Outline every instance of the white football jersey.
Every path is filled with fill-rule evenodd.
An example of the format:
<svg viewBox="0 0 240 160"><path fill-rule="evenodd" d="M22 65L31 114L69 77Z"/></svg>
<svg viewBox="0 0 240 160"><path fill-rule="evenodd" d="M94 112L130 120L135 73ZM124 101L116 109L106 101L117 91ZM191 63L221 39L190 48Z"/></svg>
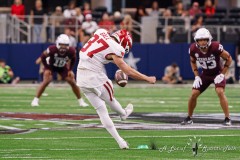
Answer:
<svg viewBox="0 0 240 160"><path fill-rule="evenodd" d="M112 62L112 60L108 60L107 61L106 56L110 54L114 54L120 57L124 57L125 51L123 47L113 40L105 29L98 29L94 34L94 36L84 45L79 54L80 59L79 61L77 75L77 82L78 86L82 87L93 88L103 85L108 79L108 78L105 73L104 63L105 64Z"/></svg>

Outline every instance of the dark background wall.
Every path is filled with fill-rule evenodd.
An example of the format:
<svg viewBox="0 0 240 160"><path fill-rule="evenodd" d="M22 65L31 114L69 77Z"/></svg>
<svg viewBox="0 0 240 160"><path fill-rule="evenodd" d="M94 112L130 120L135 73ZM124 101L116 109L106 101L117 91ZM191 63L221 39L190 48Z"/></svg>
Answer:
<svg viewBox="0 0 240 160"><path fill-rule="evenodd" d="M180 66L181 74L184 79L194 79L191 69L189 60L189 56L188 52L189 44L184 43L182 44L172 44L168 45L152 44L134 44L131 50L132 54L133 54L134 58L140 58L140 61L136 65L139 71L145 74L150 75L155 75L159 80L163 76L165 67L175 61ZM50 44L0 44L0 58L6 60L8 65L10 65L15 73L16 76L20 76L22 80L33 80L38 78L38 74L39 66L35 64L35 61L41 54ZM113 79L115 72L117 69L114 64L110 64L106 66L107 72L109 77ZM224 49L228 51L232 56L235 60L234 52L235 53L235 44L224 44ZM75 66L75 72L78 62L78 60ZM129 54L124 57L128 58Z"/></svg>

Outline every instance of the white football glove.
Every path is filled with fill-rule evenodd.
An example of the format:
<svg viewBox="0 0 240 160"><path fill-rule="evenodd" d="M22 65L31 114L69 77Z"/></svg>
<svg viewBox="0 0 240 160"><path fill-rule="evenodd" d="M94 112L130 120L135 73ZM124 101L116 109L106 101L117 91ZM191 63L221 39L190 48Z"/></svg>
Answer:
<svg viewBox="0 0 240 160"><path fill-rule="evenodd" d="M198 76L196 76L194 81L193 84L193 88L199 88L200 86L201 84L202 86L202 81L200 77Z"/></svg>
<svg viewBox="0 0 240 160"><path fill-rule="evenodd" d="M215 85L216 84L221 83L224 79L224 74L220 74L216 76L214 80Z"/></svg>

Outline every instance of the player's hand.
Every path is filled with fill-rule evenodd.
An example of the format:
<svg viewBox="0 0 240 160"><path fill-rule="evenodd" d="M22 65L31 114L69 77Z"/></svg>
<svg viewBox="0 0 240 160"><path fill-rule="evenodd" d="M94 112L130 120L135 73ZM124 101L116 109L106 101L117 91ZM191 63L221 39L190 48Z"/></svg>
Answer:
<svg viewBox="0 0 240 160"><path fill-rule="evenodd" d="M200 77L198 76L196 76L194 81L193 84L193 88L199 88L200 86L201 84L202 86L202 81Z"/></svg>
<svg viewBox="0 0 240 160"><path fill-rule="evenodd" d="M151 84L157 83L156 82L156 77L155 76L152 76L148 77L147 81Z"/></svg>
<svg viewBox="0 0 240 160"><path fill-rule="evenodd" d="M69 70L68 73L68 77L73 78L74 78L74 74L73 71Z"/></svg>
<svg viewBox="0 0 240 160"><path fill-rule="evenodd" d="M214 80L215 85L216 84L221 83L224 79L224 74L220 73L222 74L217 75Z"/></svg>

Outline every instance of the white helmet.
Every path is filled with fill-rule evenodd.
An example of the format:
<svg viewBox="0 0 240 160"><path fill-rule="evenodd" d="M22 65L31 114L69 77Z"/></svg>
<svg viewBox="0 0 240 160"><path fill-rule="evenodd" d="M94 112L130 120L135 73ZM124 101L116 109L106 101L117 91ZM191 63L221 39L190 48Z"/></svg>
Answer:
<svg viewBox="0 0 240 160"><path fill-rule="evenodd" d="M209 47L211 44L212 37L209 31L210 30L208 30L205 28L200 28L200 30L199 28L195 34L194 39L196 43L197 47L203 49ZM197 41L201 39L208 39L208 42L206 46L200 46Z"/></svg>
<svg viewBox="0 0 240 160"><path fill-rule="evenodd" d="M69 47L70 41L69 37L65 34L62 34L58 36L56 42L56 46L59 50L60 48L60 44L68 45Z"/></svg>

